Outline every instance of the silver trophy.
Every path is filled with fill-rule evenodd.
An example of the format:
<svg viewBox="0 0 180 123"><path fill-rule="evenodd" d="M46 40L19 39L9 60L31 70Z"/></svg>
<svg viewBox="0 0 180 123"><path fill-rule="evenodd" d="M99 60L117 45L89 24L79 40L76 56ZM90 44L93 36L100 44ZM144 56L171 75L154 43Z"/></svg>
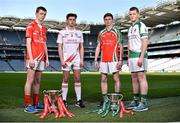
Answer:
<svg viewBox="0 0 180 123"><path fill-rule="evenodd" d="M60 96L62 93L62 91L60 90L44 90L43 92L44 94L49 96L51 99L54 104L57 100L58 96Z"/></svg>
<svg viewBox="0 0 180 123"><path fill-rule="evenodd" d="M124 98L123 97L123 95L121 94L113 93L109 93L111 94L107 94L107 96L110 101L110 109L113 110L118 110L120 107L120 99Z"/></svg>

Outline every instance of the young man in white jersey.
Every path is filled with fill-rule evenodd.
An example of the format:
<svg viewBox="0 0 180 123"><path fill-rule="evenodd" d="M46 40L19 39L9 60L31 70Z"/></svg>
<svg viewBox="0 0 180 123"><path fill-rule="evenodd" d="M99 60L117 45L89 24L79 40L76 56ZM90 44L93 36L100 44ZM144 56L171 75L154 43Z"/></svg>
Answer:
<svg viewBox="0 0 180 123"><path fill-rule="evenodd" d="M58 50L62 67L63 74L62 91L62 97L65 104L67 107L67 102L68 84L71 68L73 71L74 75L74 79L75 83L74 84L76 95L77 100L75 104L75 106L82 108L86 107L85 106L82 101L81 96L81 90L80 73L80 69L83 67L84 63L84 54L83 39L83 35L81 31L75 29L76 23L77 15L73 13L69 13L66 17L66 21L67 25L66 28L60 31L58 37L57 41L58 45Z"/></svg>
<svg viewBox="0 0 180 123"><path fill-rule="evenodd" d="M133 111L144 111L148 110L147 101L148 85L146 77L147 65L148 60L147 59L147 55L148 37L148 30L144 23L142 23L139 19L139 12L138 8L134 7L131 7L129 10L129 16L132 23L132 25L129 29L128 32L128 64L131 74L133 90L134 97L133 101L129 103L128 108L129 109L133 109Z"/></svg>

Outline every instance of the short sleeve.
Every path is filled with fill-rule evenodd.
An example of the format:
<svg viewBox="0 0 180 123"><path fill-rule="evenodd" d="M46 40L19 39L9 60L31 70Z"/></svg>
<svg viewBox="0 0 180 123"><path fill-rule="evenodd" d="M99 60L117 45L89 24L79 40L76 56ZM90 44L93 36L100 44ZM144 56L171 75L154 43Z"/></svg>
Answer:
<svg viewBox="0 0 180 123"><path fill-rule="evenodd" d="M81 31L80 33L80 42L83 43L84 41L83 35Z"/></svg>
<svg viewBox="0 0 180 123"><path fill-rule="evenodd" d="M28 25L26 29L26 36L24 37L28 38L32 38L33 34L33 29L32 25Z"/></svg>
<svg viewBox="0 0 180 123"><path fill-rule="evenodd" d="M61 32L59 32L57 40L57 43L61 43L62 45L63 41L63 38L61 37L63 37Z"/></svg>
<svg viewBox="0 0 180 123"><path fill-rule="evenodd" d="M148 30L145 24L143 22L141 25L140 32L140 36L142 39L147 38L148 38Z"/></svg>

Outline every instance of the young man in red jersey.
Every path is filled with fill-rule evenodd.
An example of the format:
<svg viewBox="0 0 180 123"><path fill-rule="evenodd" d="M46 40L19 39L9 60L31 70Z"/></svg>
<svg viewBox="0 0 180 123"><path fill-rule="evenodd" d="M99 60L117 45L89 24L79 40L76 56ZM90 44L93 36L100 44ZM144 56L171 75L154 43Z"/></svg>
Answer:
<svg viewBox="0 0 180 123"><path fill-rule="evenodd" d="M38 111L36 110L44 109L44 105L39 103L38 100L39 96L40 80L41 82L42 71L44 70L44 66L48 67L49 66L48 53L46 43L47 39L46 34L46 29L42 24L42 23L45 18L47 11L44 7L40 6L41 7L37 7L35 15L36 15L36 19L27 26L26 31L26 46L27 50L26 57L27 77L27 79L25 85L25 90L24 88L25 94L25 107L24 112L32 113L36 113ZM31 96L31 87L33 87L33 106L30 100Z"/></svg>
<svg viewBox="0 0 180 123"><path fill-rule="evenodd" d="M98 68L101 73L101 88L102 96L105 97L106 97L108 90L107 83L107 79L108 73L112 73L113 74L113 78L115 82L114 88L115 92L116 93L120 93L120 87L119 72L121 69L123 61L123 51L122 40L122 36L120 32L117 28L113 26L113 15L110 13L106 13L104 16L104 21L106 28L100 31L98 35L98 42L95 53L95 57L94 61L95 63L95 67ZM100 66L97 61L100 51L101 53L101 59ZM102 101L101 104L99 105L102 105ZM119 49L120 47L120 51Z"/></svg>

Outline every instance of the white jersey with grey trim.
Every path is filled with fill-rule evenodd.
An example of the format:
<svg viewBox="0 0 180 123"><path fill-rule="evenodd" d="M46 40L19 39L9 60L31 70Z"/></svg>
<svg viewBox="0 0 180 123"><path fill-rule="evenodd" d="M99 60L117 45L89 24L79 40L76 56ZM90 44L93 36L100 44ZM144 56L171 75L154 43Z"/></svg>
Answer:
<svg viewBox="0 0 180 123"><path fill-rule="evenodd" d="M76 59L79 60L80 60L79 47L81 42L82 44L83 42L83 36L81 31L74 29L71 30L66 27L66 29L60 31L58 35L57 43L61 43L63 46L63 51L64 61L67 62L71 62Z"/></svg>
<svg viewBox="0 0 180 123"><path fill-rule="evenodd" d="M148 38L148 30L145 24L142 22L138 20L135 24L130 27L128 31L128 36L129 50L136 52L141 52L142 40L142 39L147 38Z"/></svg>

